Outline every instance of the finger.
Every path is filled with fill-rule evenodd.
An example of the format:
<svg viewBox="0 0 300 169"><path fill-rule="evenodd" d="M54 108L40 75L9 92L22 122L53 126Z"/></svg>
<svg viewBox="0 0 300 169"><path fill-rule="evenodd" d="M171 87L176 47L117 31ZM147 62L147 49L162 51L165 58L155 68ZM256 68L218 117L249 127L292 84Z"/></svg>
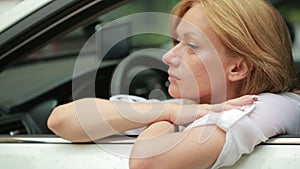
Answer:
<svg viewBox="0 0 300 169"><path fill-rule="evenodd" d="M256 95L244 95L246 96L242 96L238 98L232 99L227 101L227 104L234 106L240 106L252 104L255 101L257 101L259 97Z"/></svg>
<svg viewBox="0 0 300 169"><path fill-rule="evenodd" d="M225 101L224 103L212 105L210 107L210 111L215 112L221 112L229 110L234 109L242 110L243 111L245 106L235 105L227 104ZM245 104L248 105L250 104Z"/></svg>

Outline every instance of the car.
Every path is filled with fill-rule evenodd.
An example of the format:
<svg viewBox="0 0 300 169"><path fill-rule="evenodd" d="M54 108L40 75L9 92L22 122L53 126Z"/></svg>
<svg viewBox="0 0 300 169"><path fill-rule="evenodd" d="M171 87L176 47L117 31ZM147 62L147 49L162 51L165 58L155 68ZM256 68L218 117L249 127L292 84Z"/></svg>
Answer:
<svg viewBox="0 0 300 169"><path fill-rule="evenodd" d="M119 134L89 143L72 143L56 136L47 128L47 120L51 112L56 106L75 100L87 97L98 97L107 99L116 94L129 94L151 99L170 99L167 90L168 85L166 67L160 60L161 54L172 46L168 33L168 26L165 19L172 8L179 0L162 1L158 0L86 0L82 1L70 0L23 0L0 16L0 126L0 167L4 169L35 168L73 168L91 168L120 169L129 168L128 162L131 149L136 137L132 135ZM243 156L235 165L224 168L231 169L250 169L254 168L267 169L280 169L284 168L293 169L300 168L300 137L292 135L280 135L272 138L256 147L253 153ZM294 43L295 65L300 73L300 6L297 0L284 1L274 0L272 2L284 16L289 26Z"/></svg>

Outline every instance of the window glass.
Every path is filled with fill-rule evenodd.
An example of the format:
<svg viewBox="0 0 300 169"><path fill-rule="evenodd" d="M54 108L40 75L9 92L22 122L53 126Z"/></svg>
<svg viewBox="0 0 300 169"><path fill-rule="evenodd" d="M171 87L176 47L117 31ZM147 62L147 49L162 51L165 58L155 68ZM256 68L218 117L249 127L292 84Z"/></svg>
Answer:
<svg viewBox="0 0 300 169"><path fill-rule="evenodd" d="M52 95L59 94L60 103L67 101L71 98L70 89L66 87L63 92L56 93L51 90L63 90L64 86L70 84L74 74L74 66L81 50L90 37L94 34L97 29L114 20L127 15L144 12L158 12L169 13L178 0L161 1L161 0L138 0L132 1L109 12L65 35L52 41L49 44L20 61L4 71L0 75L1 82L0 85L0 91L2 94L0 97L0 108L6 112L25 109L22 107L16 107L20 105L30 104L43 95L46 99L45 93ZM108 98L110 93L109 86L114 67L117 63L131 52L143 48L156 47L160 48L162 45L171 44L170 38L165 36L148 34L131 37L114 46L122 46L115 51L113 47L105 57L111 60L106 60L100 63L106 65L105 69L100 71L97 75L95 92L97 97ZM106 32L117 34L121 33L120 29L126 31L128 25L124 24L116 27L110 27ZM156 26L162 29L169 29L169 23L162 22ZM84 60L89 64L93 60L95 56L88 55L84 55ZM162 73L155 73L155 76L151 76L157 81L162 79L157 74L161 75ZM145 23L140 23L140 25L130 25L133 26L145 26L149 22L145 19ZM148 82L142 78L143 85ZM148 96L148 86L147 91L143 96ZM82 70L89 70L83 67ZM148 76L146 79L151 80ZM131 88L137 88L136 86Z"/></svg>
<svg viewBox="0 0 300 169"><path fill-rule="evenodd" d="M277 5L276 6L282 15L286 20L288 23L289 28L293 38L293 49L295 61L299 62L300 60L300 1L298 0L290 0L288 1L283 1Z"/></svg>
<svg viewBox="0 0 300 169"><path fill-rule="evenodd" d="M27 60L48 58L50 57L77 56L83 46L90 36L91 38L95 31L103 26L107 23L120 18L124 16L136 13L147 12L157 12L170 13L173 6L180 0L168 0L170 1L152 0L150 2L147 0L137 0L126 4L99 17L98 19L93 21L88 24L81 27L62 38L57 40L46 46L37 52L29 56ZM159 35L147 34L143 35L135 36L128 40L131 48L140 48L152 46L157 47L165 43L170 43L169 37ZM161 29L169 29L169 25L162 20L162 23L156 25ZM145 23L139 23L139 25L133 25L136 23L132 23L131 28L132 26L133 32L135 27L139 26L139 27L147 25L148 20L145 20Z"/></svg>

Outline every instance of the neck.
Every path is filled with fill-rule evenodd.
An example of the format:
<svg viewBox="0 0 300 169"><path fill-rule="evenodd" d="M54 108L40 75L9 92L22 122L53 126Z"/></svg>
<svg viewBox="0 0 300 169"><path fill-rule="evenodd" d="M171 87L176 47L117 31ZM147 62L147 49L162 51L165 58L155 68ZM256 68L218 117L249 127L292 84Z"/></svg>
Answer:
<svg viewBox="0 0 300 169"><path fill-rule="evenodd" d="M199 99L193 99L195 102L203 104L214 104L221 103L228 100L236 98L241 96L239 90L240 92L240 87L238 87L231 85L232 86L228 87L226 91L220 91L214 92L217 94L211 95L213 94L206 96L202 97ZM225 94L220 94L223 93Z"/></svg>

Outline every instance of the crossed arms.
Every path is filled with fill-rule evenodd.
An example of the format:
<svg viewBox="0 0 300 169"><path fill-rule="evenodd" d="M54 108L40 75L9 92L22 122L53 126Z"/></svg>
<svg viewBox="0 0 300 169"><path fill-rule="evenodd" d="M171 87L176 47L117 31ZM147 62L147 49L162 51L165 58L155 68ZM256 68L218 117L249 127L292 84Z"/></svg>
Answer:
<svg viewBox="0 0 300 169"><path fill-rule="evenodd" d="M174 103L130 103L114 102L102 99L89 98L76 101L57 107L51 114L48 121L49 128L57 135L74 142L84 142L93 141L111 135L140 127L149 126L138 138L133 148L130 163L130 168L206 168L212 165L218 157L224 144L226 133L215 125L206 126L194 128L187 132L176 132L174 125L188 124L212 111L222 111L234 108L239 109L244 105L251 104L254 100L252 96L244 96L237 99L227 101L226 103L215 105L201 104L185 105ZM204 142L199 138L202 137L203 131L210 131Z"/></svg>

